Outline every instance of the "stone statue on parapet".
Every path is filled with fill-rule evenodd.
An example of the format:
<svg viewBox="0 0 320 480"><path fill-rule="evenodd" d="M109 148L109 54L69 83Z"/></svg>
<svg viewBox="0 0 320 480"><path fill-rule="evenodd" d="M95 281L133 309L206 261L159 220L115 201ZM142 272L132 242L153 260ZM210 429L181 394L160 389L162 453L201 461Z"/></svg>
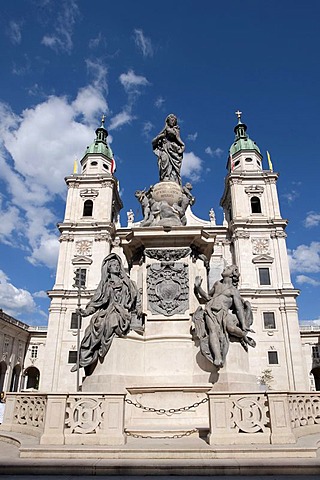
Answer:
<svg viewBox="0 0 320 480"><path fill-rule="evenodd" d="M222 279L216 282L208 294L201 287L202 279L196 276L194 288L195 293L199 300L206 301L204 309L199 306L193 316L196 334L200 341L200 350L205 357L219 369L224 365L229 347L230 339L238 339L245 350L247 350L249 345L254 348L257 344L252 338L248 336L248 332L253 332L251 328L253 317L250 303L242 298L238 289L238 286L240 274L237 266L233 265L226 267L222 273Z"/></svg>
<svg viewBox="0 0 320 480"><path fill-rule="evenodd" d="M175 182L179 185L181 185L181 170L184 148L185 150L185 145L181 139L180 134L180 129L177 123L177 118L173 113L167 116L164 129L152 140L152 145L154 152L158 158L159 177L160 181L171 181Z"/></svg>
<svg viewBox="0 0 320 480"><path fill-rule="evenodd" d="M93 314L89 324L85 331L80 348L80 367L84 367L86 375L90 375L93 371L98 361L102 361L111 347L112 341L115 336L122 337L128 334L131 329L135 330L140 334L143 329L142 323L141 302L139 293L135 284L129 277L125 271L120 257L114 253L110 253L103 261L101 269L101 280L92 298L84 310L80 310L80 314L85 317ZM76 364L71 371L77 371L77 365Z"/></svg>

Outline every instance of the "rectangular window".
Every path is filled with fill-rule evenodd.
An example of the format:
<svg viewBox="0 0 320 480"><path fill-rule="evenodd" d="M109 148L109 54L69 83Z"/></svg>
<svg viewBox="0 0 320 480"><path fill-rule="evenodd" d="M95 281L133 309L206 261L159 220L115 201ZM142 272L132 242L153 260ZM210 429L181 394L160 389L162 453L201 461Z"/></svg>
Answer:
<svg viewBox="0 0 320 480"><path fill-rule="evenodd" d="M320 359L320 345L316 345L312 347L312 355L313 359Z"/></svg>
<svg viewBox="0 0 320 480"><path fill-rule="evenodd" d="M271 285L270 277L270 273L269 268L259 268L259 281L260 285Z"/></svg>
<svg viewBox="0 0 320 480"><path fill-rule="evenodd" d="M71 318L71 323L70 328L73 329L77 329L78 327L78 314L76 313L72 313ZM82 317L80 316L79 323L80 324L79 326L81 330L82 321Z"/></svg>
<svg viewBox="0 0 320 480"><path fill-rule="evenodd" d="M268 361L270 365L273 364L279 364L278 357L278 352L276 351L268 351Z"/></svg>
<svg viewBox="0 0 320 480"><path fill-rule="evenodd" d="M38 357L38 345L32 345L31 348L31 358L35 358L34 359Z"/></svg>
<svg viewBox="0 0 320 480"><path fill-rule="evenodd" d="M80 287L85 287L86 283L86 273L87 273L86 269L81 268L77 268L75 271L75 275L74 279L75 283L74 282L74 287L78 287L80 284Z"/></svg>
<svg viewBox="0 0 320 480"><path fill-rule="evenodd" d="M275 318L274 312L263 312L264 328L265 329L276 329Z"/></svg>
<svg viewBox="0 0 320 480"><path fill-rule="evenodd" d="M74 364L77 363L77 351L71 350L73 351L69 351L68 359L68 363L70 364Z"/></svg>

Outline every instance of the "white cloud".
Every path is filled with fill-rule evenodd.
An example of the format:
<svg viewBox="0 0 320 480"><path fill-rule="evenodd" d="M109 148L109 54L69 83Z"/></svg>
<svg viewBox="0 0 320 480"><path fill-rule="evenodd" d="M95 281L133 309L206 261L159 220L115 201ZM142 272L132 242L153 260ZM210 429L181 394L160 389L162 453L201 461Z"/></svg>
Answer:
<svg viewBox="0 0 320 480"><path fill-rule="evenodd" d="M39 291L35 292L31 295L35 298L39 298L48 299L48 296L46 291L40 290L42 291Z"/></svg>
<svg viewBox="0 0 320 480"><path fill-rule="evenodd" d="M31 293L26 290L15 287L9 280L6 274L0 269L0 307L8 314L14 317L19 314L30 313L34 312L36 309L36 305L32 297Z"/></svg>
<svg viewBox="0 0 320 480"><path fill-rule="evenodd" d="M320 285L320 281L314 279L308 276L302 275L297 275L296 280L297 283L300 284L308 284L314 286L318 286Z"/></svg>
<svg viewBox="0 0 320 480"><path fill-rule="evenodd" d="M196 140L198 136L198 132L193 133L195 134L189 134L187 137L187 139L191 141L195 141Z"/></svg>
<svg viewBox="0 0 320 480"><path fill-rule="evenodd" d="M60 51L70 54L73 47L73 43L72 39L74 27L76 22L79 15L79 10L77 4L75 0L64 0L61 11L57 13L56 20L54 27L54 33L45 35L42 39L42 44L53 49L57 53Z"/></svg>
<svg viewBox="0 0 320 480"><path fill-rule="evenodd" d="M150 85L148 81L145 77L140 75L136 75L133 70L130 70L126 73L122 73L119 78L120 81L127 93L133 92L131 91L137 92L137 87L145 86Z"/></svg>
<svg viewBox="0 0 320 480"><path fill-rule="evenodd" d="M35 265L39 265L43 264L50 268L54 269L56 268L59 250L59 242L57 236L53 234L51 235L45 234L38 238L35 246L33 247L32 255L28 256L27 259L31 264Z"/></svg>
<svg viewBox="0 0 320 480"><path fill-rule="evenodd" d="M14 21L10 21L8 29L8 35L12 43L17 45L21 43L22 36L21 33L21 23L19 22Z"/></svg>
<svg viewBox="0 0 320 480"><path fill-rule="evenodd" d="M196 155L192 152L187 152L189 153L184 153L184 154L181 171L181 175L188 178L194 182L198 182L200 179L203 166L203 161Z"/></svg>
<svg viewBox="0 0 320 480"><path fill-rule="evenodd" d="M300 195L296 190L292 190L292 191L285 194L282 194L282 197L289 203L287 204L292 204L299 196Z"/></svg>
<svg viewBox="0 0 320 480"><path fill-rule="evenodd" d="M148 121L143 124L142 133L145 137L149 138L150 133L154 126L150 121Z"/></svg>
<svg viewBox="0 0 320 480"><path fill-rule="evenodd" d="M305 245L303 244L292 250L288 250L290 267L291 272L308 273L316 273L320 272L320 242L311 242L310 246Z"/></svg>
<svg viewBox="0 0 320 480"><path fill-rule="evenodd" d="M155 106L160 109L163 105L165 103L165 99L163 97L159 96L155 101Z"/></svg>
<svg viewBox="0 0 320 480"><path fill-rule="evenodd" d="M308 212L307 216L304 222L304 224L306 228L310 228L318 226L320 223L320 213L317 213L313 211L309 212Z"/></svg>
<svg viewBox="0 0 320 480"><path fill-rule="evenodd" d="M153 47L150 39L146 37L141 29L135 29L134 32L134 38L136 46L137 46L142 53L144 57L153 56Z"/></svg>
<svg viewBox="0 0 320 480"><path fill-rule="evenodd" d="M106 40L104 36L103 36L101 32L98 33L97 37L96 37L89 40L89 48L94 49L92 48L96 48L101 45L106 46Z"/></svg>
<svg viewBox="0 0 320 480"><path fill-rule="evenodd" d="M0 241L7 244L12 244L11 236L13 231L15 230L17 231L21 229L22 225L22 221L21 221L19 209L12 205L4 206L1 195L0 196L0 214L1 218L0 227Z"/></svg>
<svg viewBox="0 0 320 480"><path fill-rule="evenodd" d="M220 158L224 152L221 148L217 147L214 151L210 146L206 147L205 152L206 153L212 157L216 157Z"/></svg>
<svg viewBox="0 0 320 480"><path fill-rule="evenodd" d="M106 88L105 71L101 65L96 64L97 69L91 65L94 78L91 84L81 89L73 101L65 97L52 96L31 108L24 110L20 116L14 114L9 106L0 102L0 135L3 142L0 149L0 172L8 193L7 202L0 207L5 220L0 227L0 241L10 242L15 245L20 242L20 247L28 251L28 260L34 264L44 264L50 267L55 267L58 249L58 244L55 225L57 220L56 215L51 206L57 195L64 197L66 192L64 177L72 173L74 160L83 156L85 147L94 141L94 131L97 126L98 115L107 112L108 108L103 92Z"/></svg>
<svg viewBox="0 0 320 480"><path fill-rule="evenodd" d="M120 112L111 118L111 120L110 124L108 128L110 130L115 130L123 126L123 125L130 124L136 117L132 115L130 111L126 109L125 109L121 112Z"/></svg>
<svg viewBox="0 0 320 480"><path fill-rule="evenodd" d="M108 71L106 66L100 60L96 59L95 61L88 59L87 58L86 63L86 64L88 72L92 75L93 79L93 85L97 90L106 92L106 94L108 90L107 81L107 75Z"/></svg>

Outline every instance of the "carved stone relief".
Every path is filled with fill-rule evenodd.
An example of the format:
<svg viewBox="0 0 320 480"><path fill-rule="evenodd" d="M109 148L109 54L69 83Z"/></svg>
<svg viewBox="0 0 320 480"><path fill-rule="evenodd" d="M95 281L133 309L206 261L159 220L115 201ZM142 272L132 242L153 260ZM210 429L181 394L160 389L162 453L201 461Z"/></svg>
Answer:
<svg viewBox="0 0 320 480"><path fill-rule="evenodd" d="M252 238L252 251L254 255L269 254L270 254L270 252L269 239L265 238Z"/></svg>
<svg viewBox="0 0 320 480"><path fill-rule="evenodd" d="M160 263L154 263L147 266L147 292L149 309L154 313L159 313L167 316L171 316L178 313L184 313L188 308L189 287L188 270L188 264L176 261L192 253L190 248L183 248L181 249L145 249L145 255L149 257L160 260Z"/></svg>
<svg viewBox="0 0 320 480"><path fill-rule="evenodd" d="M74 241L74 235L72 234L66 233L62 233L59 238L60 243L61 242L64 241Z"/></svg>
<svg viewBox="0 0 320 480"><path fill-rule="evenodd" d="M92 254L92 241L86 240L78 240L80 241L76 241L75 246L76 244L76 255L82 255L91 256Z"/></svg>
<svg viewBox="0 0 320 480"><path fill-rule="evenodd" d="M99 191L95 189L89 188L85 189L82 189L80 192L80 196L83 198L94 198L98 196L99 195Z"/></svg>
<svg viewBox="0 0 320 480"><path fill-rule="evenodd" d="M261 185L251 185L246 187L245 188L245 193L249 195L250 196L261 196L264 190L264 187Z"/></svg>
<svg viewBox="0 0 320 480"><path fill-rule="evenodd" d="M158 313L169 316L179 313L184 313L188 308L189 285L188 282L188 268L187 264L181 263L161 262L163 263L156 263L147 266L148 270L147 277L147 289L149 309L154 313Z"/></svg>

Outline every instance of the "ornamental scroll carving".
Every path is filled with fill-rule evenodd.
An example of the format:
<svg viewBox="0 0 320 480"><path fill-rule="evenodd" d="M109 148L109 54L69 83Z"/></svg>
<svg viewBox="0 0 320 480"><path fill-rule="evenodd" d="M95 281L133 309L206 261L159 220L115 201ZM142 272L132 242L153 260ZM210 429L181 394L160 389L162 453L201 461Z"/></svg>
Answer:
<svg viewBox="0 0 320 480"><path fill-rule="evenodd" d="M265 405L265 400L264 396L250 397L244 397L232 398L231 419L231 428L236 429L240 432L249 433L265 432L266 430L268 422L267 415L267 408Z"/></svg>
<svg viewBox="0 0 320 480"><path fill-rule="evenodd" d="M99 191L95 189L89 188L85 189L82 189L80 192L80 196L83 198L95 198L99 195Z"/></svg>
<svg viewBox="0 0 320 480"><path fill-rule="evenodd" d="M14 419L14 423L22 425L30 426L35 427L40 427L40 428L44 426L44 422L46 407L46 398L41 396L22 396L20 395L16 397Z"/></svg>
<svg viewBox="0 0 320 480"><path fill-rule="evenodd" d="M261 197L262 194L264 190L264 187L260 185L252 185L245 187L245 193L250 196L256 196Z"/></svg>
<svg viewBox="0 0 320 480"><path fill-rule="evenodd" d="M92 254L92 241L86 240L75 241L76 251L76 255L82 255L91 256Z"/></svg>
<svg viewBox="0 0 320 480"><path fill-rule="evenodd" d="M252 238L252 251L254 255L258 255L265 254L269 255L270 253L269 239L265 238Z"/></svg>
<svg viewBox="0 0 320 480"><path fill-rule="evenodd" d="M320 395L304 394L306 395L290 395L288 399L289 403L289 408L292 428L296 428L309 425L313 425L320 424Z"/></svg>
<svg viewBox="0 0 320 480"><path fill-rule="evenodd" d="M149 309L154 313L159 313L167 316L171 316L178 313L184 313L188 308L189 287L188 274L188 264L175 261L187 256L191 251L189 247L185 249L146 249L144 254L150 258L154 258L161 261L160 263L154 263L147 266L147 292Z"/></svg>
<svg viewBox="0 0 320 480"><path fill-rule="evenodd" d="M66 410L66 417L65 421L66 433L87 434L97 433L100 430L103 417L102 399L86 398L79 398L75 397L68 400Z"/></svg>

